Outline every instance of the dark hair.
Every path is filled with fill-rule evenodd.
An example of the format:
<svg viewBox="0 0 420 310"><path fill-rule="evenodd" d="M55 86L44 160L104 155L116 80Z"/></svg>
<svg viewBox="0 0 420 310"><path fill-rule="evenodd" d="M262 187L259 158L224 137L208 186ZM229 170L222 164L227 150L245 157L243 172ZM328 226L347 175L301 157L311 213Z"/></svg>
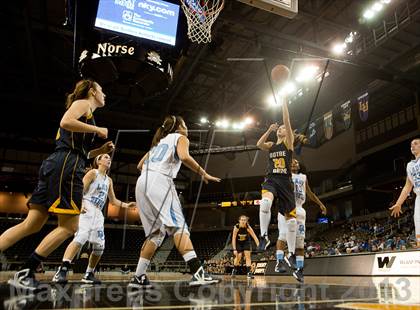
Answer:
<svg viewBox="0 0 420 310"><path fill-rule="evenodd" d="M240 215L238 219L239 220L243 217L245 217L248 223L249 219L249 217L243 214L244 215Z"/></svg>
<svg viewBox="0 0 420 310"><path fill-rule="evenodd" d="M153 147L157 145L161 139L165 137L169 134L175 132L182 123L184 119L180 116L175 116L169 115L171 116L166 116L164 121L162 125L157 129L155 134L153 138L151 147Z"/></svg>
<svg viewBox="0 0 420 310"><path fill-rule="evenodd" d="M107 154L101 154L97 156L96 156L92 164L93 169L97 169L99 168L99 164L98 163L100 159L102 159L103 156Z"/></svg>
<svg viewBox="0 0 420 310"><path fill-rule="evenodd" d="M84 79L77 82L72 93L68 94L67 95L66 102L65 107L66 105L66 110L69 109L73 102L80 99L84 99L88 98L89 94L89 90L92 88L96 89L96 85L94 84L97 84L94 80L90 79Z"/></svg>

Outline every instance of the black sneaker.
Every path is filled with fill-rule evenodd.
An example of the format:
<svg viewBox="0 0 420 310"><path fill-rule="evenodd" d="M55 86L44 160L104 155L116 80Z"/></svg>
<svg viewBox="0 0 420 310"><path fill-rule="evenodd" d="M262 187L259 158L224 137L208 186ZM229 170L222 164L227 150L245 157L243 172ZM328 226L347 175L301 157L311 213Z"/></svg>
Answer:
<svg viewBox="0 0 420 310"><path fill-rule="evenodd" d="M281 260L277 260L277 262L275 268L275 272L280 273L285 273L287 270L284 260L283 259Z"/></svg>
<svg viewBox="0 0 420 310"><path fill-rule="evenodd" d="M147 275L144 274L139 277L138 278L135 274L134 276L131 280L128 285L128 288L145 289L149 289L153 288L153 286L150 282L147 276Z"/></svg>
<svg viewBox="0 0 420 310"><path fill-rule="evenodd" d="M60 266L52 279L53 284L54 283L61 284L65 284L68 282L67 279L67 273L68 271L67 267L61 266Z"/></svg>
<svg viewBox="0 0 420 310"><path fill-rule="evenodd" d="M258 247L258 251L262 252L266 250L269 246L271 242L270 241L268 237L266 236L268 235L263 235L265 236L260 236L259 245Z"/></svg>
<svg viewBox="0 0 420 310"><path fill-rule="evenodd" d="M237 271L236 268L233 268L232 271L231 276L234 277L237 275Z"/></svg>
<svg viewBox="0 0 420 310"><path fill-rule="evenodd" d="M254 277L254 275L250 272L248 272L247 275L247 279L253 279Z"/></svg>
<svg viewBox="0 0 420 310"><path fill-rule="evenodd" d="M284 260L288 267L293 271L297 269L296 264L296 258L295 254L291 254L289 255L285 255Z"/></svg>
<svg viewBox="0 0 420 310"><path fill-rule="evenodd" d="M206 272L205 271L203 267L201 266L192 277L189 283L189 286L196 286L214 284L220 282L220 280L219 279L215 279L212 277Z"/></svg>
<svg viewBox="0 0 420 310"><path fill-rule="evenodd" d="M33 292L37 290L39 286L39 281L36 280L34 275L31 271L31 270L27 268L19 271L15 273L13 279L8 280L8 284L17 289L20 290L31 292Z"/></svg>
<svg viewBox="0 0 420 310"><path fill-rule="evenodd" d="M98 279L94 277L94 273L92 272L86 272L84 276L81 281L84 283L89 284L101 284L101 281Z"/></svg>
<svg viewBox="0 0 420 310"><path fill-rule="evenodd" d="M304 281L304 279L303 268L300 268L298 269L294 271L293 270L293 275L295 279L301 283L305 282Z"/></svg>

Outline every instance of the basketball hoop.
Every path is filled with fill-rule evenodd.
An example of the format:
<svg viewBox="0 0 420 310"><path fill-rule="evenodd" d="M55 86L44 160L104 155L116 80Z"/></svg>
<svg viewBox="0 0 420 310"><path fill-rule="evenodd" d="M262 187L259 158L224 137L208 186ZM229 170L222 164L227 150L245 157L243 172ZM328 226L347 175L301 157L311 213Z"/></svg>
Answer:
<svg viewBox="0 0 420 310"><path fill-rule="evenodd" d="M188 35L189 39L193 42L200 43L207 43L211 42L211 28L224 6L224 0L181 0L182 8L187 19L188 25Z"/></svg>

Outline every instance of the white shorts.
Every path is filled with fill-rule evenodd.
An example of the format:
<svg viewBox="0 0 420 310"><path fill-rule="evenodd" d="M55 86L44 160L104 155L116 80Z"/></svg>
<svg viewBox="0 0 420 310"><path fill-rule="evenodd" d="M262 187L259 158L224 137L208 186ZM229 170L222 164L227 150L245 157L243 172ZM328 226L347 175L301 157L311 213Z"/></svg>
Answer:
<svg viewBox="0 0 420 310"><path fill-rule="evenodd" d="M189 234L181 206L172 178L157 172L149 170L141 174L137 181L136 188L136 202L142 224L147 238L151 234L160 231L169 235L176 231L182 231Z"/></svg>
<svg viewBox="0 0 420 310"><path fill-rule="evenodd" d="M296 205L296 213L297 229L296 236L305 238L306 224L305 226L306 218L306 212L304 208L300 205ZM286 238L287 226L285 217L281 214L279 212L278 217L278 224L279 234L278 239L283 241L287 239Z"/></svg>
<svg viewBox="0 0 420 310"><path fill-rule="evenodd" d="M79 217L79 225L78 230L75 234L74 241L77 242L83 246L87 241L94 243L103 248L104 248L105 244L104 225L104 217L102 211L87 200L83 200L81 205L87 209L87 213L81 213Z"/></svg>

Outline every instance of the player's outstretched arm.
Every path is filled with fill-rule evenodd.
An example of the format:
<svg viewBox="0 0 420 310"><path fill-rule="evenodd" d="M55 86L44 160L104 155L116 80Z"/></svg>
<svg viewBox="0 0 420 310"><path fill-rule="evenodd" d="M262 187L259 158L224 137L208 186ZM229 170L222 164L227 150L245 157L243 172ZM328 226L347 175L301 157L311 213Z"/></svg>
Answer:
<svg viewBox="0 0 420 310"><path fill-rule="evenodd" d="M275 132L278 128L278 124L276 122L275 124L271 124L267 131L264 133L258 141L256 145L259 149L264 150L268 150L272 147L273 143L274 142L266 142L271 132Z"/></svg>
<svg viewBox="0 0 420 310"><path fill-rule="evenodd" d="M117 199L113 188L113 182L111 178L109 178L109 185L108 194L109 202L115 206L118 206L122 208L127 208L136 207L136 203L135 202L131 202L127 203L120 201L122 200Z"/></svg>
<svg viewBox="0 0 420 310"><path fill-rule="evenodd" d="M397 201L393 206L388 209L391 210L391 216L395 217L399 217L402 213L401 209L402 207L403 202L404 203L411 191L413 187L413 185L408 177L406 178L406 182L403 188Z"/></svg>
<svg viewBox="0 0 420 310"><path fill-rule="evenodd" d="M183 136L181 136L178 141L177 148L177 152L178 156L184 165L185 165L194 172L202 176L203 180L206 184L210 181L216 182L220 182L222 180L221 179L210 175L201 167L189 153L189 141L187 137Z"/></svg>
<svg viewBox="0 0 420 310"><path fill-rule="evenodd" d="M286 140L288 149L293 150L294 138L294 131L292 130L289 113L288 108L287 100L285 97L282 105L283 119L283 123L285 127L286 131Z"/></svg>
<svg viewBox="0 0 420 310"><path fill-rule="evenodd" d="M325 206L311 189L307 180L306 181L305 185L306 187L306 192L309 199L310 200L314 202L320 207L322 214L324 214L324 216L327 212L327 210Z"/></svg>

